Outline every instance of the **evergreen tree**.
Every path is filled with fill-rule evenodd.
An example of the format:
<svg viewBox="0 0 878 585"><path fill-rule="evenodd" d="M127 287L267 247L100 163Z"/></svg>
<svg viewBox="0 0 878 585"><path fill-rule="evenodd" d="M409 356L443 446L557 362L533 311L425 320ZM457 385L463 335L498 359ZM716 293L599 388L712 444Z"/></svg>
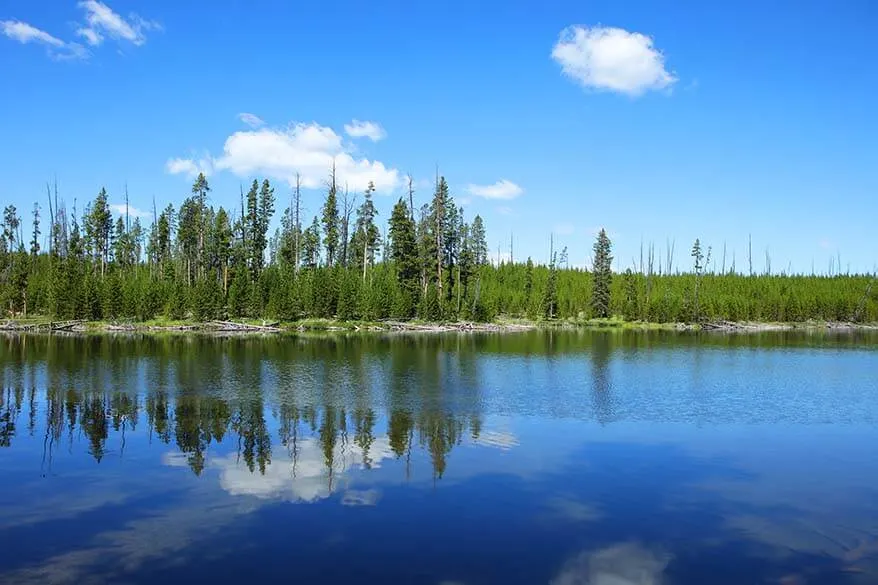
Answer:
<svg viewBox="0 0 878 585"><path fill-rule="evenodd" d="M532 314L531 308L533 303L532 299L533 295L533 277L534 265L531 257L528 257L526 264L524 292L524 312L529 318Z"/></svg>
<svg viewBox="0 0 878 585"><path fill-rule="evenodd" d="M477 266L481 266L488 263L488 249L486 233L483 221L480 215L476 215L472 223L472 230L473 251L474 261Z"/></svg>
<svg viewBox="0 0 878 585"><path fill-rule="evenodd" d="M302 247L302 257L303 267L310 268L315 268L318 266L320 257L320 227L317 216L315 216L311 225L303 234Z"/></svg>
<svg viewBox="0 0 878 585"><path fill-rule="evenodd" d="M41 233L40 230L40 208L39 204L35 202L33 208L32 214L33 218L33 225L32 238L30 244L30 254L35 257L39 254L40 248L39 237Z"/></svg>
<svg viewBox="0 0 878 585"><path fill-rule="evenodd" d="M196 207L195 218L197 232L198 236L197 259L198 276L203 275L204 265L205 234L208 221L206 214L206 198L210 188L207 180L204 174L200 172L193 185L191 190L195 198Z"/></svg>
<svg viewBox="0 0 878 585"><path fill-rule="evenodd" d="M251 236L251 268L253 272L252 277L254 281L258 278L264 265L266 247L268 243L267 236L270 221L275 209L274 204L275 200L274 190L266 178L262 184L257 203L255 197L257 184L255 180L248 197L248 207L251 202L251 193L253 197L253 205L252 212L248 210L248 215L252 214L249 229Z"/></svg>
<svg viewBox="0 0 878 585"><path fill-rule="evenodd" d="M111 214L108 204L108 198L106 190L102 188L92 205L86 208L86 238L95 259L99 263L101 277L105 275L110 252L110 240L113 227Z"/></svg>
<svg viewBox="0 0 878 585"><path fill-rule="evenodd" d="M322 215L322 222L324 237L323 242L326 253L326 265L330 267L334 266L337 259L336 256L338 249L340 233L340 223L337 199L337 188L335 171L335 167L333 163L327 195L323 208Z"/></svg>
<svg viewBox="0 0 878 585"><path fill-rule="evenodd" d="M603 227L599 233L593 248L594 253L593 262L593 281L591 305L594 316L601 318L610 317L610 291L612 279L611 264L612 266L611 243Z"/></svg>
<svg viewBox="0 0 878 585"><path fill-rule="evenodd" d="M395 312L398 317L408 318L413 316L418 296L419 262L415 228L408 208L404 200L400 198L393 208L390 220L390 257L396 270L396 275L400 293Z"/></svg>
<svg viewBox="0 0 878 585"><path fill-rule="evenodd" d="M357 212L356 231L352 241L353 255L356 260L356 265L361 269L363 282L365 282L368 267L374 265L376 252L379 248L381 239L379 230L375 223L375 219L378 213L372 201L372 195L375 190L374 184L370 181L364 195L364 201Z"/></svg>
<svg viewBox="0 0 878 585"><path fill-rule="evenodd" d="M708 248L707 257L703 254L700 240L696 239L693 245L691 255L694 262L694 270L695 280L693 298L693 317L695 322L700 322L701 318L701 314L699 302L699 295L701 283L706 269L706 266L710 261L711 248Z"/></svg>
<svg viewBox="0 0 878 585"><path fill-rule="evenodd" d="M550 319L556 318L558 305L557 282L557 275L556 254L552 252L547 282L544 293L543 306L543 314L545 318Z"/></svg>

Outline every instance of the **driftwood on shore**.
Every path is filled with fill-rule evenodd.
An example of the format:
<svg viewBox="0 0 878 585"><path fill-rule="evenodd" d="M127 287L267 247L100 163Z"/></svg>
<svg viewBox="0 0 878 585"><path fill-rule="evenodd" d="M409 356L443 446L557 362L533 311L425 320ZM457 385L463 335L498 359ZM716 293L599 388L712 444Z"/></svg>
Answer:
<svg viewBox="0 0 878 585"><path fill-rule="evenodd" d="M53 321L33 323L16 323L12 321L7 321L0 326L0 330L11 331L34 332L70 331L85 325L86 320L70 320L68 321Z"/></svg>
<svg viewBox="0 0 878 585"><path fill-rule="evenodd" d="M275 322L259 325L236 322L228 321L222 321L214 320L205 324L210 330L220 332L280 332L279 322Z"/></svg>

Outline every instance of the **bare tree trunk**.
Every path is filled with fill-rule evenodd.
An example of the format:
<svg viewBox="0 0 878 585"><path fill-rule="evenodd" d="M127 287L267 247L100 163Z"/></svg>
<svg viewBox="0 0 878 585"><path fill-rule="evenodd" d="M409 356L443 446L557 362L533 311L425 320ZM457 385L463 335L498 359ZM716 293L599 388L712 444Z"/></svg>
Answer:
<svg viewBox="0 0 878 585"><path fill-rule="evenodd" d="M753 274L752 253L752 236L748 233L748 254L749 274L752 278Z"/></svg>
<svg viewBox="0 0 878 585"><path fill-rule="evenodd" d="M408 191L409 201L410 217L413 224L415 220L414 216L413 197L414 192L413 179L411 174L407 174L408 184Z"/></svg>
<svg viewBox="0 0 878 585"><path fill-rule="evenodd" d="M723 245L722 268L720 273L725 274L726 260L726 243L724 240Z"/></svg>
<svg viewBox="0 0 878 585"><path fill-rule="evenodd" d="M368 243L368 235L364 234L363 251L363 282L365 285L367 270L367 265Z"/></svg>

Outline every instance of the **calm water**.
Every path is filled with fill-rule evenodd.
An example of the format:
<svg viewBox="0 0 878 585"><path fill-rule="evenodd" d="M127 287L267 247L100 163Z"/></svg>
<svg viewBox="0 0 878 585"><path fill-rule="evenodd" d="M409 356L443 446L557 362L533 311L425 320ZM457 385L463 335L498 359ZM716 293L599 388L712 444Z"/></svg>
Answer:
<svg viewBox="0 0 878 585"><path fill-rule="evenodd" d="M0 337L0 583L291 583L577 585L878 583L878 336L782 334L750 336L547 332L495 335L333 337Z"/></svg>

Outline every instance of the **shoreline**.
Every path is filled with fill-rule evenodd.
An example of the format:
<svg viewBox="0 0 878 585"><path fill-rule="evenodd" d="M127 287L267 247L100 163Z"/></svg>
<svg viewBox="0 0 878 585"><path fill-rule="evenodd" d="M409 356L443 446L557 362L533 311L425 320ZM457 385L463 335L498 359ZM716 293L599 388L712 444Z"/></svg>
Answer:
<svg viewBox="0 0 878 585"><path fill-rule="evenodd" d="M541 330L667 331L713 333L753 333L790 331L829 332L878 331L878 323L866 323L814 321L781 323L716 321L699 324L689 323L657 323L611 319L595 319L587 321L552 321L500 320L488 323L462 322L379 321L375 322L339 321L328 319L312 319L285 323L263 320L221 321L198 322L188 321L109 322L101 321L56 321L36 318L32 319L8 319L0 322L0 332L50 334L54 333L133 334L189 334L214 335L307 333L460 333L473 332L506 333Z"/></svg>

